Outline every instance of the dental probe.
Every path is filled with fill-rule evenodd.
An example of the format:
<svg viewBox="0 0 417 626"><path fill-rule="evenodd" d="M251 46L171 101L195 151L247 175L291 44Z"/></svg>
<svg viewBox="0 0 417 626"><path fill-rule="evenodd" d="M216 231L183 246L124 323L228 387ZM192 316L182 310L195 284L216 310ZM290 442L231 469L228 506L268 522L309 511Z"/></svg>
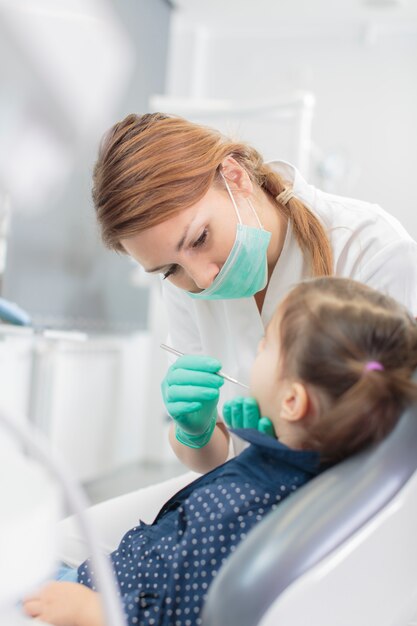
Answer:
<svg viewBox="0 0 417 626"><path fill-rule="evenodd" d="M244 388L249 389L249 386L240 382L237 380L224 373L220 370L221 371L216 372L216 374L225 379ZM184 353L181 352L165 344L161 343L160 346L163 349L177 356L184 356Z"/></svg>

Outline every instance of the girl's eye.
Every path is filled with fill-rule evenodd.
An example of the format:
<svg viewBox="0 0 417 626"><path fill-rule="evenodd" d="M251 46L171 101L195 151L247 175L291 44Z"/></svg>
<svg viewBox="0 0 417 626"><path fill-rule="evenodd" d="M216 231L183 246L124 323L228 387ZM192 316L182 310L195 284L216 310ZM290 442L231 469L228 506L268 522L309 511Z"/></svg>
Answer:
<svg viewBox="0 0 417 626"><path fill-rule="evenodd" d="M205 228L202 233L199 237L192 245L193 249L194 248L198 247L204 244L207 238L208 233L207 228Z"/></svg>
<svg viewBox="0 0 417 626"><path fill-rule="evenodd" d="M172 265L168 270L167 272L163 274L163 280L167 279L168 277L173 275L175 274L177 270L177 266L176 265Z"/></svg>

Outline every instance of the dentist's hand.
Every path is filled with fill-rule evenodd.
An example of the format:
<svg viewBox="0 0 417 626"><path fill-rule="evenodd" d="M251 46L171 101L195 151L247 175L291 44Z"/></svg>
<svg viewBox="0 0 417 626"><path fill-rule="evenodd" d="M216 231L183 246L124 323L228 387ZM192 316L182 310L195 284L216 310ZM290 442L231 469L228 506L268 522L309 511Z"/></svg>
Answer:
<svg viewBox="0 0 417 626"><path fill-rule="evenodd" d="M224 383L224 379L215 373L221 369L221 363L215 358L199 355L185 355L178 358L176 362L169 368L161 386L163 399L169 414L175 421L175 434L178 441L191 448L200 448L206 445L210 439L215 428L217 415L217 406L219 398L219 389Z"/></svg>
<svg viewBox="0 0 417 626"><path fill-rule="evenodd" d="M275 437L275 433L273 425L269 418L260 416L259 408L255 399L251 397L237 397L232 400L225 403L223 407L223 414L226 424L229 428L253 428L273 437Z"/></svg>

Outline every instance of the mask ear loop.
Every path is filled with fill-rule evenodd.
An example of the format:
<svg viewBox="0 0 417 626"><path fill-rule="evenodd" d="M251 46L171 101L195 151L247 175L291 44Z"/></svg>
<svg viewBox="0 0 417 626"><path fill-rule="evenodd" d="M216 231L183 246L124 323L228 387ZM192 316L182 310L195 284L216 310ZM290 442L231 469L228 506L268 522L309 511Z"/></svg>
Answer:
<svg viewBox="0 0 417 626"><path fill-rule="evenodd" d="M220 173L223 179L230 198L232 202L234 207L240 224L243 224L233 195L229 186L226 179L221 170L220 169ZM260 228L264 230L263 226L255 209L252 203L248 197L247 201L250 207L256 218Z"/></svg>
<svg viewBox="0 0 417 626"><path fill-rule="evenodd" d="M221 170L220 169L220 173L223 179L230 198L231 200L237 215L238 220L241 225L243 224L237 207L236 203L229 186L226 179Z"/></svg>
<svg viewBox="0 0 417 626"><path fill-rule="evenodd" d="M247 197L247 201L255 216L258 222L259 226L262 230L264 230L263 226L255 209L250 199L248 198Z"/></svg>

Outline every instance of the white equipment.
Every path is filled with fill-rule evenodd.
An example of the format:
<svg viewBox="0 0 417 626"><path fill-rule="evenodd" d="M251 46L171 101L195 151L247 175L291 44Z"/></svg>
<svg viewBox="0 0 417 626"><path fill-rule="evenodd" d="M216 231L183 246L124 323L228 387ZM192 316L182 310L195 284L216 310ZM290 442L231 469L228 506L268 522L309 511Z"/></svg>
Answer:
<svg viewBox="0 0 417 626"><path fill-rule="evenodd" d="M280 159L288 160L300 170L304 177L308 177L308 170L311 148L311 127L316 97L310 92L298 91L278 98L249 101L217 99L198 99L182 98L160 95L155 95L150 98L150 110L179 115L191 121L212 127L235 139L249 142L261 153L266 161Z"/></svg>
<svg viewBox="0 0 417 626"><path fill-rule="evenodd" d="M0 622L13 625L17 622L18 614L12 618L12 607L22 596L22 592L27 592L36 585L52 576L55 564L55 529L61 506L61 500L58 488L39 464L16 454L14 449L13 454L3 451L1 462L2 468L0 475L1 510L0 521ZM4 611L10 610L6 621Z"/></svg>
<svg viewBox="0 0 417 626"><path fill-rule="evenodd" d="M1 503L0 526L0 623L12 626L33 623L22 616L17 604L24 596L46 580L51 579L56 568L56 525L60 516L61 500L56 481L51 481L50 472L58 480L68 501L68 506L78 514L80 526L89 544L99 588L102 592L102 598L107 624L111 626L125 626L125 620L117 592L116 583L109 562L99 550L92 531L84 514L88 503L83 493L69 477L65 467L58 458L53 458L47 445L36 430L29 427L21 416L0 410L0 497ZM37 461L29 460L15 445L16 438Z"/></svg>

